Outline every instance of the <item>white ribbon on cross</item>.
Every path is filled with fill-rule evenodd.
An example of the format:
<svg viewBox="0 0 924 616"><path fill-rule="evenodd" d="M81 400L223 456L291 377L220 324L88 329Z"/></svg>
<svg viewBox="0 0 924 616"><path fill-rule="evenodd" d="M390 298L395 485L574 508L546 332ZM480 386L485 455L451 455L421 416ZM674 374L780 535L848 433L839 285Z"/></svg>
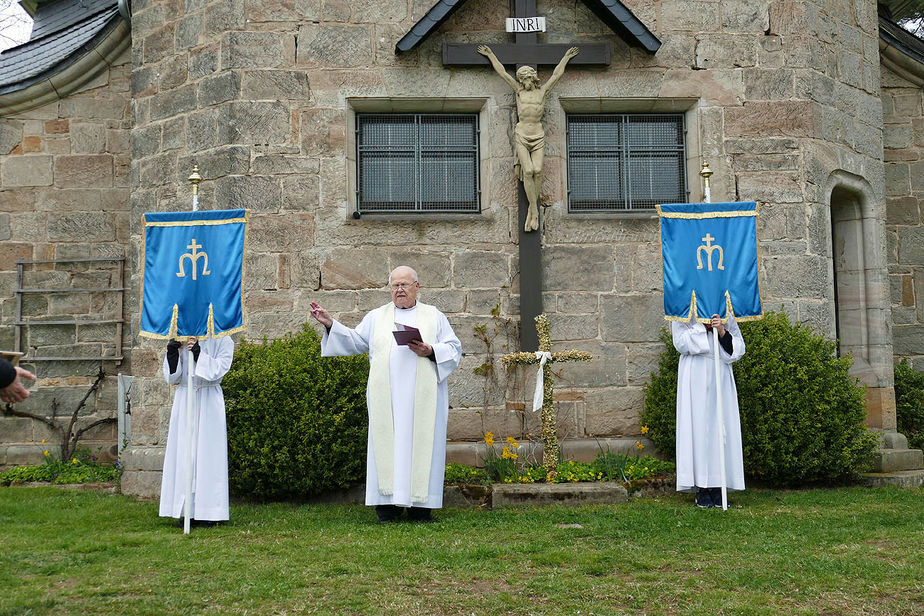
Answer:
<svg viewBox="0 0 924 616"><path fill-rule="evenodd" d="M537 374L536 383L533 400L533 404L532 413L542 408L544 396L544 365L552 358L552 354L547 351L535 351L536 358L539 360L539 368Z"/></svg>

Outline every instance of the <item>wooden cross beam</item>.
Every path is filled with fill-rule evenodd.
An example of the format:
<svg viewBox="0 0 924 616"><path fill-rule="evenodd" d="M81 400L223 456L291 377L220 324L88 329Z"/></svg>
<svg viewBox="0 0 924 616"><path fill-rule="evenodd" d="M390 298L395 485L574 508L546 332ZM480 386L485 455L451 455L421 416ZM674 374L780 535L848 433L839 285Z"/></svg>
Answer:
<svg viewBox="0 0 924 616"><path fill-rule="evenodd" d="M539 65L548 66L556 66L567 50L574 45L568 44L543 44L518 42L513 44L491 44L491 49L502 64L519 66L529 65L535 67ZM489 60L477 52L477 44L444 43L442 53L443 64L459 66L490 66ZM580 43L580 54L569 63L573 66L608 66L610 62L610 47L606 44L594 44ZM532 35L535 39L535 33L516 33L515 38Z"/></svg>
<svg viewBox="0 0 924 616"><path fill-rule="evenodd" d="M540 418L544 448L543 461L547 474L547 480L551 481L556 476L559 453L557 434L557 425L554 403L554 391L551 364L556 362L587 361L593 359L590 353L574 350L551 353L551 338L549 321L545 314L540 314L535 319L540 352L550 354L543 366L543 400ZM536 353L520 352L508 354L502 357L502 362L508 367L519 365L541 364L541 355Z"/></svg>

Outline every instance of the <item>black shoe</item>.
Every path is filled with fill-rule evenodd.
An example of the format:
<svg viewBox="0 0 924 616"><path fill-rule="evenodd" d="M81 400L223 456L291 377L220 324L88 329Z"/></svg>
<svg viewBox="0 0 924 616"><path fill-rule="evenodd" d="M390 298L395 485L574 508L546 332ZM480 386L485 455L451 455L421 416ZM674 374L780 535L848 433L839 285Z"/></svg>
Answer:
<svg viewBox="0 0 924 616"><path fill-rule="evenodd" d="M710 490L706 488L699 488L696 494L695 501L696 506L702 508L711 508L715 506L714 502L711 497Z"/></svg>
<svg viewBox="0 0 924 616"><path fill-rule="evenodd" d="M378 524L384 524L396 522L404 511L403 507L391 505L377 505L375 508Z"/></svg>
<svg viewBox="0 0 924 616"><path fill-rule="evenodd" d="M219 521L199 520L192 518L190 520L190 527L212 527L216 526L222 522ZM173 522L173 525L179 528L185 528L185 518L181 517Z"/></svg>
<svg viewBox="0 0 924 616"><path fill-rule="evenodd" d="M421 507L408 507L408 520L412 522L425 523L431 523L436 522L432 516L432 509Z"/></svg>
<svg viewBox="0 0 924 616"><path fill-rule="evenodd" d="M714 506L718 508L722 508L722 488L709 488L710 496L713 502Z"/></svg>

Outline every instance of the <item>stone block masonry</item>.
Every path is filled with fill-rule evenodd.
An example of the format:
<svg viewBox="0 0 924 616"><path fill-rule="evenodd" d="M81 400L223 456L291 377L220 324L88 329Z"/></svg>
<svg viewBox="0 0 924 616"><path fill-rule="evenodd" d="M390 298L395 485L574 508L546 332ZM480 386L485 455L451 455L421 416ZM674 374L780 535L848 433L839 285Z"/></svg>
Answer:
<svg viewBox="0 0 924 616"><path fill-rule="evenodd" d="M443 308L463 342L465 357L451 384L450 439L478 440L485 430L522 437L531 425L521 410L531 376L498 372L489 380L473 370L516 348L520 277L511 137L515 116L513 96L488 68L444 68L441 43L502 42L506 4L469 0L415 50L395 56L394 45L430 8L414 0L273 3L266 0L191 0L182 4L154 0L134 6L131 60L123 58L104 85L20 116L0 119L0 177L4 207L0 217L0 289L9 289L14 259L120 252L129 257L127 311L137 318L142 212L187 209L192 199L187 178L194 164L202 170L201 208L246 207L251 214L245 294L250 338L278 337L306 322L308 301L317 300L351 326L368 310L388 300L384 277L399 263L414 266L421 274L421 299ZM870 314L893 314L896 349L920 364L924 355L916 346L924 319L920 241L924 128L919 90L883 74L878 61L878 26L873 2L760 1L631 3L632 10L664 44L654 56L628 46L580 2L549 0L538 4L551 18L546 40L611 42L611 67L569 69L547 105L542 238L543 300L560 348L579 348L595 354L595 363L565 370L559 382L565 435L576 439L637 433L644 381L657 363L662 318L658 220L650 212L570 213L566 116L574 108L597 112L682 113L685 117L689 200L702 199L696 172L704 159L713 167L713 200L761 200L761 281L767 310L785 306L791 317L823 331L834 332L835 305L830 216L832 177L858 178L871 205L863 212L870 237L885 237L864 256L871 294ZM364 112L454 112L464 108L479 114L480 214L460 215L351 216L356 207L356 114ZM151 463L163 449L171 391L158 377L160 346L142 341L127 327L127 355L144 358L135 373L133 461L123 484L141 494L157 486ZM868 371L881 388L888 389L892 346L877 329ZM74 344L104 344L96 331L76 335ZM12 293L0 294L4 318L12 314ZM66 311L66 306L45 301L34 309ZM844 296L861 298L860 282ZM0 339L10 339L10 327L0 324ZM490 347L476 329L492 332Z"/></svg>
<svg viewBox="0 0 924 616"><path fill-rule="evenodd" d="M124 256L129 250L129 178L131 106L128 96L130 59L126 53L88 88L61 101L0 119L0 189L3 212L0 216L0 312L0 348L12 351L15 341L17 261ZM128 345L127 327L120 346L116 325L33 325L21 327L21 350L27 354L22 363L39 377L30 385L31 396L16 408L50 417L54 400L57 416L67 420L93 382L101 365L109 376L80 412L77 428L96 420L116 415L115 373L131 371L129 350L123 363L92 361L32 361L37 357L87 357L114 356L117 347ZM22 320L122 319L119 297L109 292L56 293L23 293ZM43 263L23 266L22 288L42 289L118 287L117 262ZM42 423L30 419L1 416L0 421L0 467L42 461L44 449L57 456L60 437ZM79 442L95 455L111 456L116 439L114 425L104 425L85 434Z"/></svg>

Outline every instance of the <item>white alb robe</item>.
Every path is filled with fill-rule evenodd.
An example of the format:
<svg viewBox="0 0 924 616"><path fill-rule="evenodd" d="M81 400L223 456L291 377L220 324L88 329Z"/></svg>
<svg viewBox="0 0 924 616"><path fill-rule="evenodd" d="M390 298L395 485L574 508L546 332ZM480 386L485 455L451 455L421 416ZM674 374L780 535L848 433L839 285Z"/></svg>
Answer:
<svg viewBox="0 0 924 616"><path fill-rule="evenodd" d="M433 346L437 381L436 418L434 427L427 501L413 501L411 491L414 402L418 357L407 345L397 345L392 336L389 361L389 377L394 435L393 442L393 489L391 495L381 494L373 447L373 430L368 431L367 451L366 505L388 505L438 508L442 506L448 414L448 376L458 365L461 359L461 345L444 314L437 311L436 341L424 341ZM321 355L327 357L370 353L370 363L376 350L372 348L377 319L381 311L390 306L386 305L368 313L354 330L335 320L329 331L324 333L321 344ZM394 322L416 327L419 303L408 309L394 308ZM377 395L367 386L367 407L372 396Z"/></svg>
<svg viewBox="0 0 924 616"><path fill-rule="evenodd" d="M193 361L193 386L195 390L196 408L192 432L192 453L193 469L191 517L198 520L221 521L229 519L229 502L227 436L224 398L220 382L231 366L234 352L234 342L229 336L199 341L200 349L198 361ZM179 517L183 515L186 485L186 453L187 351L181 347L176 372L171 373L166 357L163 364L164 376L168 383L178 385L171 412L163 470L159 515L167 517Z"/></svg>
<svg viewBox="0 0 924 616"><path fill-rule="evenodd" d="M671 322L673 345L680 352L676 409L676 471L678 491L694 491L699 487L718 487L722 486L718 420L716 410L716 390L713 348L714 340L712 332L707 332L703 324L696 322ZM745 344L737 324L730 317L725 329L731 334L733 351L730 356L719 344L720 372L724 421L726 434L725 453L726 482L728 490L744 490L744 480L742 445L737 392L731 364L739 359L745 353Z"/></svg>

